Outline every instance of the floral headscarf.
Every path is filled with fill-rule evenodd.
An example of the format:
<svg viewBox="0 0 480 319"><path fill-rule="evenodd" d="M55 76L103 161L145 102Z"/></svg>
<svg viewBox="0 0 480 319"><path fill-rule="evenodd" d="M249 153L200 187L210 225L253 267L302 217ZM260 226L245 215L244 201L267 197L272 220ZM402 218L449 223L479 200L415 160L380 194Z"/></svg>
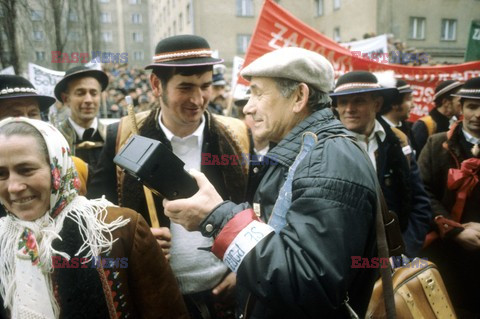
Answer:
<svg viewBox="0 0 480 319"><path fill-rule="evenodd" d="M51 170L52 188L50 198L50 207L49 214L54 218L58 215L61 210L77 196L80 188L80 180L72 160L68 144L63 135L52 125L46 122L21 117L19 118L8 118L0 122L0 128L12 122L17 123L24 122L36 128L42 136L46 144L48 151L48 156Z"/></svg>
<svg viewBox="0 0 480 319"><path fill-rule="evenodd" d="M0 219L0 287L0 292L4 300L4 306L11 311L13 317L27 315L35 319L35 313L40 313L47 317L57 317L59 313L58 306L54 296L50 274L53 270L52 257L58 255L70 259L69 255L64 252L56 251L52 246L52 242L57 239L62 240L59 234L66 218L75 222L83 242L76 255L82 255L89 259L111 249L114 240L111 233L115 229L125 225L130 221L120 218L108 224L104 222L106 214L106 207L113 205L105 199L89 200L77 194L81 183L71 157L67 141L59 131L49 123L26 118L8 118L0 122L0 128L10 123L26 123L36 128L43 138L47 147L52 179L49 210L35 221L28 221L20 220L12 214ZM35 278L24 279L20 273L28 274ZM32 287L30 282L36 282L38 287ZM28 290L28 297L23 293L18 292ZM31 299L37 299L36 303L32 305Z"/></svg>

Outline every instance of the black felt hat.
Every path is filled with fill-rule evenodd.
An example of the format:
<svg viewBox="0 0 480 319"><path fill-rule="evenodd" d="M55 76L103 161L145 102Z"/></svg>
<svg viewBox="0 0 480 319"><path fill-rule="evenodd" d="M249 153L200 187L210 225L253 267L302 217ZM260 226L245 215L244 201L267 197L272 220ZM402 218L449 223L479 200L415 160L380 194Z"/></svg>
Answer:
<svg viewBox="0 0 480 319"><path fill-rule="evenodd" d="M213 52L205 39L199 36L193 35L178 35L162 39L157 45L155 51L155 55L153 58L153 63L145 67L145 69L151 69L157 67L185 67L211 65L222 63L224 59L220 59L212 57Z"/></svg>
<svg viewBox="0 0 480 319"><path fill-rule="evenodd" d="M458 90L459 87L463 85L461 82L453 80L448 80L440 83L436 86L435 90L435 94L433 98L434 102L441 98L449 96L453 93Z"/></svg>
<svg viewBox="0 0 480 319"><path fill-rule="evenodd" d="M30 81L20 76L16 75L0 75L0 100L30 97L34 98L38 101L39 105L40 111L46 111L51 105L55 103L55 99L53 97L42 95L37 94L37 91Z"/></svg>
<svg viewBox="0 0 480 319"><path fill-rule="evenodd" d="M80 66L76 66L67 70L63 79L58 82L54 89L54 93L57 100L62 101L61 94L66 91L68 86L68 82L74 79L82 78L87 77L92 77L98 80L102 88L102 91L104 91L108 85L109 82L107 74L102 71L88 68L88 67L81 65Z"/></svg>
<svg viewBox="0 0 480 319"><path fill-rule="evenodd" d="M396 87L398 91L398 93L402 94L407 93L412 93L413 91L413 90L410 85L405 81L401 79L397 79Z"/></svg>
<svg viewBox="0 0 480 319"><path fill-rule="evenodd" d="M480 77L477 77L470 79L465 82L462 87L456 94L452 94L452 96L458 96L462 98L473 99L480 99Z"/></svg>
<svg viewBox="0 0 480 319"><path fill-rule="evenodd" d="M379 84L376 76L372 73L365 71L353 71L343 75L338 79L335 87L333 93L329 93L332 98L333 105L336 106L336 97L346 95L374 92L379 92L384 98L383 107L389 105L394 97L398 95L398 90L394 87L383 87Z"/></svg>

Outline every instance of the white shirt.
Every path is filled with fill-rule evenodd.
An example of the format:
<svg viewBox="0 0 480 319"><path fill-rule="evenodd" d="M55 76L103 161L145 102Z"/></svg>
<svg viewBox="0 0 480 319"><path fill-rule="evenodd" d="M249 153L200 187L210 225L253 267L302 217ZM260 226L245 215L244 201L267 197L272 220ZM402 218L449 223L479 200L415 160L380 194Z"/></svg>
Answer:
<svg viewBox="0 0 480 319"><path fill-rule="evenodd" d="M80 140L83 138L84 131L88 128L84 128L79 125L76 123L69 117L68 119L71 125L75 131ZM93 128L94 130L92 136L95 134L98 128L98 118L95 118L89 128Z"/></svg>
<svg viewBox="0 0 480 319"><path fill-rule="evenodd" d="M380 123L375 119L375 125L373 130L371 134L367 137L366 135L353 132L350 131L357 139L360 145L364 148L368 155L376 171L376 162L375 153L378 148L377 135L383 143L386 137L386 133Z"/></svg>
<svg viewBox="0 0 480 319"><path fill-rule="evenodd" d="M463 133L465 138L467 142L474 144L480 144L480 139L475 137L466 131L462 128Z"/></svg>
<svg viewBox="0 0 480 319"><path fill-rule="evenodd" d="M170 230L172 235L170 254L171 254L170 265L178 281L182 294L186 294L195 293L211 289L219 283L227 271L227 267L210 252L197 249L200 247L210 247L214 244L212 238L203 237L199 231L189 232L181 225L171 222ZM192 134L183 138L174 135L161 121L162 115L160 111L159 121L159 125L172 145L173 153L181 159L185 164L185 170L194 169L200 171L201 167L201 155L204 135L205 121L204 115L199 126Z"/></svg>
<svg viewBox="0 0 480 319"><path fill-rule="evenodd" d="M395 124L392 122L386 117L382 115L383 116L381 116L384 121L391 127L401 128L400 127L402 126L402 122L400 121L399 120L399 124Z"/></svg>

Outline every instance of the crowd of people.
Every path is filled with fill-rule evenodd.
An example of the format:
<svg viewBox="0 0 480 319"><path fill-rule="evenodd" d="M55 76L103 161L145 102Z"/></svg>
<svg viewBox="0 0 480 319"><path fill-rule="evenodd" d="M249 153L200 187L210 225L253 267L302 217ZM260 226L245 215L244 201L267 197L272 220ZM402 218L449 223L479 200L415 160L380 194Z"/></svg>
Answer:
<svg viewBox="0 0 480 319"><path fill-rule="evenodd" d="M17 75L0 75L0 241L0 317L12 318L334 318L365 317L379 269L351 266L356 255L369 260L378 257L375 224L379 183L389 210L397 217L406 256L427 258L438 266L458 318L480 317L477 265L480 265L480 80L474 77L463 83L453 80L438 83L431 113L414 123L408 122L413 90L404 80L394 78L390 86L368 71L350 71L335 80L333 65L322 55L299 47L282 48L263 55L244 68L240 74L251 84L246 97L230 105L220 59L213 56L207 40L199 36L180 35L162 39L156 47L152 63L143 70L130 69L124 65L112 65L101 71L79 66L69 69L55 87L55 97L38 95L31 82ZM145 187L140 180L115 165L114 158L134 133L158 141L180 159L200 189L190 198L168 198ZM127 94L132 98L136 115L127 117ZM100 117L119 118L118 122L106 126L99 121Z"/></svg>

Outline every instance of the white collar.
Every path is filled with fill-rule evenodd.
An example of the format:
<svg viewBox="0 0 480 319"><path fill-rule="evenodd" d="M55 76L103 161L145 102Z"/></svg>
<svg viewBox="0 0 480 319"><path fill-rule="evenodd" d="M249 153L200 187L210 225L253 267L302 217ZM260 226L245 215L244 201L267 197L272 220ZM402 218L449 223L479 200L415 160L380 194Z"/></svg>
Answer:
<svg viewBox="0 0 480 319"><path fill-rule="evenodd" d="M68 119L71 125L77 134L77 135L81 140L83 137L83 135L86 129L82 127L76 123L69 117ZM98 119L96 116L90 127L94 129L94 134L93 132L92 136L94 135L98 128Z"/></svg>
<svg viewBox="0 0 480 319"><path fill-rule="evenodd" d="M383 143L384 139L385 141L386 133L384 129L378 120L375 120L375 124L374 128L372 132L368 137L368 140L366 136L367 135L357 133L352 131L349 131L359 140L367 143L375 138L375 136L378 136Z"/></svg>
<svg viewBox="0 0 480 319"><path fill-rule="evenodd" d="M474 144L480 144L480 139L475 137L469 133L463 128L462 129L463 133L465 138L467 142Z"/></svg>
<svg viewBox="0 0 480 319"><path fill-rule="evenodd" d="M382 115L383 116L381 116L384 121L391 127L393 127L397 128L401 127L403 123L400 121L399 120L399 124L395 124L388 119L387 117Z"/></svg>
<svg viewBox="0 0 480 319"><path fill-rule="evenodd" d="M201 121L199 125L195 131L191 134L185 137L181 138L176 136L163 124L161 119L162 117L162 112L161 110L158 119L159 124L165 135L168 141L172 142L173 137L181 141L189 139L194 136L197 138L198 146L201 147L203 143L203 134L205 126L205 115L201 116Z"/></svg>

